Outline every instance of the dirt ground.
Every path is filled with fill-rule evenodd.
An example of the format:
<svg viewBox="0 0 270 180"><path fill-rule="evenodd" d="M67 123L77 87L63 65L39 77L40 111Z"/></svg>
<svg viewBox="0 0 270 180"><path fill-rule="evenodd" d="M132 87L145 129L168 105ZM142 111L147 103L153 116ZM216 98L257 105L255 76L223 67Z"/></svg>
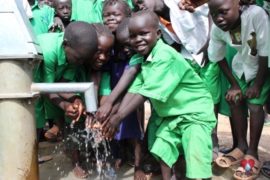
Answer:
<svg viewBox="0 0 270 180"><path fill-rule="evenodd" d="M44 142L40 143L39 150L40 155L46 155L50 154L53 156L53 160L39 165L40 175L40 180L76 180L79 178L74 177L72 171L71 162L69 158L65 156L65 154L61 150L62 146L61 143L51 144L53 143ZM232 143L229 121L227 117L220 115L219 114L218 131L219 143L221 148L226 147L231 147ZM262 162L266 160L270 160L270 127L264 126L263 132L259 146L259 151L260 161ZM213 169L214 175L213 180L226 180L231 179L233 171L235 167L232 168L225 171L215 168ZM129 180L133 179L133 168L125 164L117 173L117 179ZM145 118L147 123L149 116L149 104L146 103L146 116ZM98 179L93 171L93 174L87 179ZM262 175L257 180L266 180L267 178ZM157 180L162 178L160 177L161 176L156 176L151 179Z"/></svg>

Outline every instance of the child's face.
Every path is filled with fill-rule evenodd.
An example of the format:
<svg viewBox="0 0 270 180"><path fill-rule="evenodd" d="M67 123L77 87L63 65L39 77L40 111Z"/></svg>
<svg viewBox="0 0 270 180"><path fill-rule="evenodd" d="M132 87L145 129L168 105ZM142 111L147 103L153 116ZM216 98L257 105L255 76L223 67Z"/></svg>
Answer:
<svg viewBox="0 0 270 180"><path fill-rule="evenodd" d="M132 50L130 46L130 42L128 29L125 30L127 31L122 31L121 33L117 33L116 37L117 41L118 48L121 54L122 57L123 55L123 60L130 59L134 52ZM126 28L128 28L127 26Z"/></svg>
<svg viewBox="0 0 270 180"><path fill-rule="evenodd" d="M45 4L51 7L53 7L54 3L54 0L39 0L38 3L40 7L41 5L41 7Z"/></svg>
<svg viewBox="0 0 270 180"><path fill-rule="evenodd" d="M91 62L91 67L96 70L99 70L102 66L108 62L110 56L111 48L112 48L114 43L114 39L112 37L104 36L98 36L98 50L95 54Z"/></svg>
<svg viewBox="0 0 270 180"><path fill-rule="evenodd" d="M114 4L115 5L105 7L105 9L103 11L103 19L104 25L105 25L111 30L109 31L115 32L118 26L121 22L126 16L124 12L126 12L125 11L122 6L118 3Z"/></svg>
<svg viewBox="0 0 270 180"><path fill-rule="evenodd" d="M149 18L143 18L142 16L138 16L140 17L131 18L129 23L130 43L131 47L138 53L144 56L146 56L150 53L152 49L155 45L160 36L161 33L159 29L155 28L154 25L148 22Z"/></svg>
<svg viewBox="0 0 270 180"><path fill-rule="evenodd" d="M73 48L68 45L64 45L64 48L66 56L67 62L70 64L78 65L82 65L86 60L91 58L91 56L87 51L82 48Z"/></svg>
<svg viewBox="0 0 270 180"><path fill-rule="evenodd" d="M56 5L55 10L56 8L56 13L62 20L69 21L71 17L71 1L69 0L56 0L56 4L55 2Z"/></svg>
<svg viewBox="0 0 270 180"><path fill-rule="evenodd" d="M132 0L133 2L133 4L135 8L138 12L140 10L144 10L148 9L152 11L154 11L155 4L155 0Z"/></svg>
<svg viewBox="0 0 270 180"><path fill-rule="evenodd" d="M238 24L240 16L239 10L239 6L238 1L232 0L213 0L209 2L209 5L210 13L214 22L218 27L224 31L226 31L234 29Z"/></svg>

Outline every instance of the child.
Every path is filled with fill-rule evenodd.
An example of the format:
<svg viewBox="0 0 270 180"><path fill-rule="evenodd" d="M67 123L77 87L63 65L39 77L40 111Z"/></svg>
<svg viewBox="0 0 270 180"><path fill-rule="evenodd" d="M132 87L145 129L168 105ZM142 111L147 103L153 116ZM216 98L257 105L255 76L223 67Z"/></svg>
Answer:
<svg viewBox="0 0 270 180"><path fill-rule="evenodd" d="M81 22L74 22L69 25L64 33L53 33L41 35L38 38L38 40L42 49L44 57L44 60L35 73L35 82L61 82L70 81L74 80L76 68L75 70L76 65L82 64L87 60L92 58L97 48L97 36L95 31L93 27L87 23ZM36 115L38 128L44 127L45 122L44 117L46 112L47 119L49 116L53 119L57 118L58 115L63 116L64 112L68 115L72 117L79 117L83 112L81 99L76 96L73 98L70 97L69 100L63 96L59 94L49 94L38 101L36 105ZM47 102L51 102L49 106L47 103L45 108L42 100L47 98ZM73 104L77 105L76 110Z"/></svg>
<svg viewBox="0 0 270 180"><path fill-rule="evenodd" d="M76 81L81 82L87 82L92 81L101 94L107 91L108 91L109 87L108 88L108 83L102 81L106 81L106 79L101 79L99 71L103 70L102 69L102 66L108 62L111 49L113 47L114 41L114 37L110 31L102 24L98 23L94 24L93 25L98 37L98 46L97 50L94 55L91 59L90 61L86 61L82 67L80 67L80 68L76 75ZM86 177L89 175L85 171L81 166L80 157L80 151L78 150L73 151L73 159L74 171L73 171L76 177ZM80 123L75 127L79 128L88 128L89 121L85 120L85 126L83 127L79 127ZM80 116L76 117L78 119L79 117Z"/></svg>
<svg viewBox="0 0 270 180"><path fill-rule="evenodd" d="M171 179L171 168L178 158L179 154L184 154L187 164L187 172L186 176L189 178L209 178L212 176L211 169L212 153L211 132L216 123L215 116L213 112L213 103L210 95L202 81L180 54L170 47L159 40L161 32L158 25L159 19L152 11L141 11L134 14L131 18L129 23L130 41L131 47L145 59L142 65L142 71L138 74L129 91L125 96L117 112L107 121L103 123L103 132L105 136L112 137L122 119L134 110L148 98L152 103L156 113L149 123L149 147L151 152L159 159L161 166L163 179L167 180Z"/></svg>
<svg viewBox="0 0 270 180"><path fill-rule="evenodd" d="M53 23L54 19L54 10L53 8L46 5L42 5L44 6L39 5L39 1L32 0L28 0L32 10L32 18L30 18L30 21L35 34L38 35L45 33L47 33L50 25Z"/></svg>
<svg viewBox="0 0 270 180"><path fill-rule="evenodd" d="M71 0L55 0L55 18L59 18L60 21L61 19L61 24L63 24L63 29L62 27L58 27L56 23L50 27L50 32L63 31L71 21L72 7L72 5Z"/></svg>
<svg viewBox="0 0 270 180"><path fill-rule="evenodd" d="M54 4L54 0L39 0L39 4L42 8L43 5L45 5L49 6L53 8Z"/></svg>
<svg viewBox="0 0 270 180"><path fill-rule="evenodd" d="M118 169L123 160L123 155L119 149L123 150L124 146L123 144L124 140L128 140L127 142L132 144L132 147L134 147L135 162L134 163L135 168L134 179L144 178L145 176L143 172L140 168L141 164L141 142L143 135L142 125L143 121L143 116L141 111L137 110L128 115L122 122L120 125L118 133L115 136L115 145L120 147L118 149L114 148L115 150L116 161L115 165L117 169ZM129 65L129 61L134 53L131 49L129 42L128 24L129 18L125 18L120 24L117 29L116 34L117 44L115 48L116 54L113 58L114 62L111 62L111 68L110 72L111 78L111 88L115 91L114 89L118 84L123 75L124 71L128 72ZM118 96L118 101L121 101L121 97L120 95L124 92L115 92L120 94ZM111 94L107 99L110 99ZM118 104L117 102L113 105ZM102 105L101 109L104 107ZM105 102L106 104L107 98Z"/></svg>
<svg viewBox="0 0 270 180"><path fill-rule="evenodd" d="M217 117L220 100L221 93L220 84L220 69L216 63L209 63L207 56L207 48L209 39L209 35L211 23L209 21L210 18L209 11L207 4L197 7L195 12L191 13L187 11L180 10L179 8L178 1L164 0L134 0L135 6L141 9L148 9L154 12L159 16L160 22L160 27L162 31L162 36L165 42L180 52L183 56L190 64L203 80L212 96L215 105L214 110ZM214 147L213 152L213 161L217 158L219 149L217 133L217 126L213 131L212 138Z"/></svg>
<svg viewBox="0 0 270 180"><path fill-rule="evenodd" d="M103 11L103 21L106 26L111 30L111 32L115 33L118 26L125 17L129 17L131 14L131 10L126 2L122 0L108 0L104 2Z"/></svg>
<svg viewBox="0 0 270 180"><path fill-rule="evenodd" d="M263 105L267 98L270 87L270 80L267 76L267 65L269 46L268 47L269 27L269 20L267 15L263 9L255 5L243 6L239 6L238 1L228 0L223 1L219 0L209 0L209 6L211 15L215 24L212 28L211 34L211 38L208 51L209 59L217 61L222 70L225 74L231 85L226 95L226 99L229 103L233 120L232 125L236 130L237 147L232 152L217 159L216 162L220 167L228 167L235 164L243 159L253 161L254 165L251 171L246 170L242 167L239 167L233 176L238 179L247 178L254 178L258 175L260 168L260 163L258 159L258 146L263 126L264 116ZM231 71L227 63L224 58L226 43L238 51L233 59ZM248 147L246 138L247 130L247 122L244 105L247 105L250 113L250 143Z"/></svg>

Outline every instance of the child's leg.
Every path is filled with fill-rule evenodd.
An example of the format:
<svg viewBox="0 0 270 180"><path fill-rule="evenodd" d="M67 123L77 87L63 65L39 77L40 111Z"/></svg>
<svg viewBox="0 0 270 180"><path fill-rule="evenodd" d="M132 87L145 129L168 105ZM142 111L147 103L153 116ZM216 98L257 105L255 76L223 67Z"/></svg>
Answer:
<svg viewBox="0 0 270 180"><path fill-rule="evenodd" d="M165 180L171 180L171 169L166 163L161 160L160 163L162 175L162 179Z"/></svg>
<svg viewBox="0 0 270 180"><path fill-rule="evenodd" d="M242 152L246 152L248 146L246 137L247 131L247 121L244 109L243 107L245 106L243 100L242 102L232 103L230 103L230 109L233 121L232 122L232 126L235 130L236 129L235 135L237 142L237 146Z"/></svg>
<svg viewBox="0 0 270 180"><path fill-rule="evenodd" d="M180 155L177 161L173 167L173 173L175 178L173 179L178 180L186 180L186 175L185 177L186 171L186 163L184 158L185 157L181 155L181 157Z"/></svg>
<svg viewBox="0 0 270 180"><path fill-rule="evenodd" d="M137 180L146 179L146 176L142 169L142 162L141 164L142 158L142 151L141 144L140 140L135 139L133 142L134 147L135 147L134 151L135 159L134 166L135 164L134 173L134 180Z"/></svg>
<svg viewBox="0 0 270 180"><path fill-rule="evenodd" d="M247 154L251 155L257 158L258 160L258 146L261 135L264 122L264 112L263 107L262 105L248 104L248 105L250 112L250 144Z"/></svg>
<svg viewBox="0 0 270 180"><path fill-rule="evenodd" d="M72 153L72 158L73 172L76 177L81 178L86 178L88 175L88 173L81 167L80 162L80 154L79 150L75 149L77 150L73 150Z"/></svg>
<svg viewBox="0 0 270 180"><path fill-rule="evenodd" d="M214 109L215 114L217 121L217 123L215 127L212 132L211 137L212 135L213 149L213 160L214 160L218 157L219 147L219 143L217 134L218 120L218 114L219 104L215 104Z"/></svg>

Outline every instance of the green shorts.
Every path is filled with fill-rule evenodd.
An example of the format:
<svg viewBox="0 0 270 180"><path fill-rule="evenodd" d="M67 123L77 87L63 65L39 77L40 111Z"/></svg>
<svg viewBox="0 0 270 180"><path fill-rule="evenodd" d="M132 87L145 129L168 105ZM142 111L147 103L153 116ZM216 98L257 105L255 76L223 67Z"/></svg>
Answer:
<svg viewBox="0 0 270 180"><path fill-rule="evenodd" d="M264 84L261 90L260 96L258 98L248 99L247 98L247 103L249 104L260 105L264 105L267 100L268 96L269 96L270 86L270 77L268 76L267 76ZM233 74L241 89L243 94L245 94L248 88L253 85L255 80L251 80L253 81L247 83L244 78L239 79L235 74Z"/></svg>
<svg viewBox="0 0 270 180"><path fill-rule="evenodd" d="M220 73L220 69L217 63L214 63L210 62L206 65L204 67L200 67L197 63L197 62L190 60L187 59L187 60L195 71L202 79L204 83L207 87L212 97L214 104L218 104L220 102L221 94Z"/></svg>
<svg viewBox="0 0 270 180"><path fill-rule="evenodd" d="M211 121L199 124L197 123L191 122L185 118L178 116L166 118L161 118L154 114L151 118L148 125L148 136L149 150L158 160L162 160L164 162L170 167L174 165L180 155L184 155L186 162L186 177L191 178L208 178L212 177L212 168L211 164L212 160L212 145L211 134L212 130L215 125L215 121Z"/></svg>

